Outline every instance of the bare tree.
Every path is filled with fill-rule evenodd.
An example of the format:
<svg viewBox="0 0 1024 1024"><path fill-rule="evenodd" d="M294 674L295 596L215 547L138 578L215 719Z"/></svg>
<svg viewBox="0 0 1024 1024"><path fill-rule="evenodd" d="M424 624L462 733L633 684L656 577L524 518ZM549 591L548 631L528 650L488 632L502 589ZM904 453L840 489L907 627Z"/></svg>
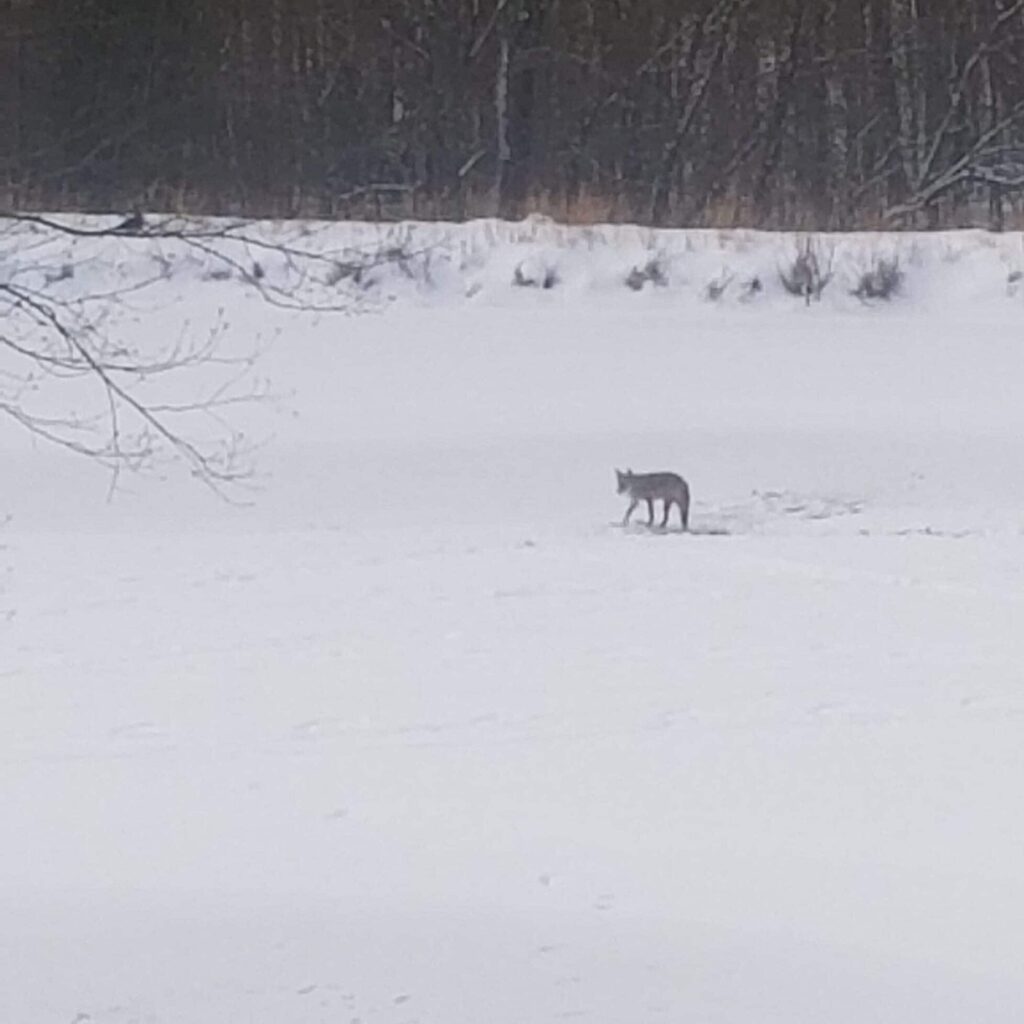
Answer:
<svg viewBox="0 0 1024 1024"><path fill-rule="evenodd" d="M1024 5L1018 0L483 0L277 0L222 4L118 4L110 0L20 0L0 26L0 206L16 209L158 209L229 215L392 219L547 213L671 224L731 223L790 227L960 223L999 224L1024 210L1015 154L1024 146Z"/></svg>
<svg viewBox="0 0 1024 1024"><path fill-rule="evenodd" d="M5 271L0 287L0 413L32 433L67 450L97 460L111 471L113 488L122 472L146 469L169 455L184 463L192 474L224 496L233 496L250 472L249 445L224 415L230 406L259 399L263 391L251 376L257 349L228 354L222 345L226 325L214 322L196 334L186 331L167 340L135 338L120 313L155 283L159 276L141 269L127 282L105 290L73 287L81 265L73 260L55 264L54 230L46 226L13 220L3 234ZM125 234L115 228L94 236Z"/></svg>
<svg viewBox="0 0 1024 1024"><path fill-rule="evenodd" d="M260 351L258 339L237 339L222 318L165 336L139 335L127 313L172 271L170 249L202 263L207 278L235 281L238 287L253 289L267 304L300 313L350 312L359 308L360 278L382 264L414 260L417 254L399 244L374 252L338 252L258 237L245 223L215 224L174 220L150 223L138 211L108 227L84 227L34 215L11 215L0 221L0 414L42 439L100 463L110 470L112 489L123 472L146 470L172 458L222 496L235 500L252 472L253 443L233 425L232 410L269 396L255 372ZM87 249L83 256L68 255L68 240L93 246L115 243L120 247L116 263L127 276L109 287L78 283L78 277L97 265L113 267L114 255ZM268 256L286 266L280 280L272 280L262 266ZM343 278L352 284L349 292L338 286Z"/></svg>

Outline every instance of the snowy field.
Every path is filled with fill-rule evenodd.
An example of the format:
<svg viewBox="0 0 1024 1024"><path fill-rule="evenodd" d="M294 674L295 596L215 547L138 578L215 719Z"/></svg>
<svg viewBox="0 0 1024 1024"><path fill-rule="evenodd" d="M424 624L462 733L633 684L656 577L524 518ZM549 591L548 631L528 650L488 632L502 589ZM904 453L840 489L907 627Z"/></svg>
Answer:
<svg viewBox="0 0 1024 1024"><path fill-rule="evenodd" d="M239 508L182 479L127 479L111 505L103 472L3 428L0 579L0 1021L16 1024L502 1024L1017 1024L1024 1009L1024 298L1015 292L1021 238L851 239L842 268L899 244L906 286L891 303L862 304L838 277L809 309L777 287L782 241L752 236L676 244L666 284L632 291L621 280L651 239L495 238L459 231L436 265L375 284L363 315L303 315L274 308L239 283L182 271L146 294L125 330L161 332L223 314L233 334L266 339L261 368L277 400L236 414L262 443L260 488ZM681 471L692 484L692 536L615 527L626 502L614 493L614 467ZM559 285L548 290L509 285L521 263L557 267ZM115 240L93 253L101 277L142 243ZM700 292L735 270L737 284L716 303ZM758 273L764 293L744 295L739 283Z"/></svg>

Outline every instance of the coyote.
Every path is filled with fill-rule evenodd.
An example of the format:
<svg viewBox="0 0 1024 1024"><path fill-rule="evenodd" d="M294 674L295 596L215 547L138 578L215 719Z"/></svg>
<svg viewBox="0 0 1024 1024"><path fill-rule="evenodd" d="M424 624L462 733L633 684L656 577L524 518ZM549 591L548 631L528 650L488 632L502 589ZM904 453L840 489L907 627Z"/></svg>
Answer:
<svg viewBox="0 0 1024 1024"><path fill-rule="evenodd" d="M616 469L617 485L617 493L629 495L631 502L623 520L622 526L628 525L632 514L641 500L647 502L649 517L648 526L654 526L654 500L661 500L663 504L662 528L666 527L672 503L679 507L682 529L687 532L690 500L689 486L684 479L675 473L667 472L635 474L629 469L624 473Z"/></svg>

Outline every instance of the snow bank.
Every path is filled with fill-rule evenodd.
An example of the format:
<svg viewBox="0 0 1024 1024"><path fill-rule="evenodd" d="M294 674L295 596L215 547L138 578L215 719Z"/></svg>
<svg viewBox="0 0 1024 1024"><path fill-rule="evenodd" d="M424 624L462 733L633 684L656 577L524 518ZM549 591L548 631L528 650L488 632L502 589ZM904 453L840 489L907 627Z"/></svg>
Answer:
<svg viewBox="0 0 1024 1024"><path fill-rule="evenodd" d="M965 303L998 305L1024 296L1024 234L980 232L799 234L728 230L659 230L617 225L570 227L536 216L519 223L483 220L460 225L428 223L251 222L153 217L153 231L189 233L197 243L187 247L172 238L72 237L56 235L41 226L8 222L0 235L0 274L36 270L47 286L75 291L149 279L204 282L209 285L253 277L300 297L376 300L482 301L535 290L587 296L619 293L628 302L633 291L666 303L765 306L794 303L783 283L801 252L812 251L826 283L820 298L829 308L844 309L876 300L858 298L864 276L886 261L899 268L900 285L893 302L925 309L958 309ZM59 221L88 231L115 224L100 218L64 217Z"/></svg>

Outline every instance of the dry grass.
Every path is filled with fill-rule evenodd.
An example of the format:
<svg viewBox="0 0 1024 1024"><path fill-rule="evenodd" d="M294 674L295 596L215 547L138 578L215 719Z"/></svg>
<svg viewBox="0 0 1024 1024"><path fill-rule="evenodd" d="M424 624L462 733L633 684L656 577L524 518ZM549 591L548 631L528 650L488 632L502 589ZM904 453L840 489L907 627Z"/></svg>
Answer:
<svg viewBox="0 0 1024 1024"><path fill-rule="evenodd" d="M27 211L36 210L90 213L122 213L136 206L181 215L386 221L416 220L435 221L496 217L497 206L493 189L466 187L461 194L428 194L425 190L339 197L323 189L285 189L269 191L232 184L154 182L139 190L115 188L101 194L57 188L12 184L0 185L0 209ZM711 201L697 215L687 213L679 196L670 202L662 227L688 227L726 230L747 229L814 232L831 230L827 219L817 207L790 200L770 212L755 209L749 197L730 192ZM515 219L541 213L564 225L583 226L647 222L647 203L643 193L586 188L571 197L561 192L541 191L530 196L515 210ZM943 202L930 220L922 216L918 222L894 223L885 219L880 197L865 197L846 229L865 232L937 228L941 229L990 228L987 203L980 201L967 205ZM1024 231L1024 199L1007 198L1004 204L1004 231Z"/></svg>

